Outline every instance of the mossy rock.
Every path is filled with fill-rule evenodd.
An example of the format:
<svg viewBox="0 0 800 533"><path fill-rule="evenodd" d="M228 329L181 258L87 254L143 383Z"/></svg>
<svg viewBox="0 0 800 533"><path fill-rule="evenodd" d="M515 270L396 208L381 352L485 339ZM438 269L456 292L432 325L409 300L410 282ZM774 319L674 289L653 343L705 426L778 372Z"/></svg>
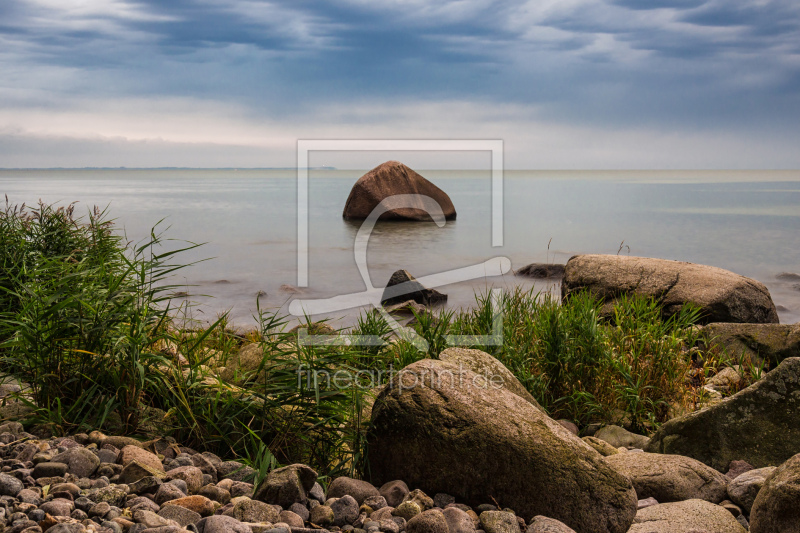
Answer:
<svg viewBox="0 0 800 533"><path fill-rule="evenodd" d="M290 334L299 334L300 329L306 329L308 335L336 335L336 330L331 326L324 322L313 322L308 324L299 324L290 329L287 333Z"/></svg>
<svg viewBox="0 0 800 533"><path fill-rule="evenodd" d="M723 350L732 361L749 357L751 361L757 364L765 361L771 367L777 366L780 362L789 357L800 357L800 324L748 324L726 323L712 323L703 328L702 333L706 350L715 348Z"/></svg>
<svg viewBox="0 0 800 533"><path fill-rule="evenodd" d="M751 533L795 532L800 530L800 454L797 454L778 467L767 479L756 497L751 512Z"/></svg>
<svg viewBox="0 0 800 533"><path fill-rule="evenodd" d="M427 359L408 365L379 396L372 411L372 425L368 434L369 464L373 484L377 486L398 478L428 494L445 493L474 506L494 499L513 509L526 520L544 514L562 521L577 531L619 533L627 532L636 512L637 498L631 482L608 466L597 452L529 402L504 388L485 388L479 385L481 376L447 362Z"/></svg>
<svg viewBox="0 0 800 533"><path fill-rule="evenodd" d="M245 381L247 377L252 375L262 364L264 357L263 345L259 343L251 343L243 346L236 354L230 355L223 370L220 373L220 377L224 380L230 382L240 382Z"/></svg>
<svg viewBox="0 0 800 533"><path fill-rule="evenodd" d="M800 450L800 365L800 358L787 358L779 366L753 385L707 408L666 422L652 437L645 451L660 453L683 455L696 459L720 471L724 471L732 460L745 460L756 468L780 465Z"/></svg>
<svg viewBox="0 0 800 533"><path fill-rule="evenodd" d="M506 389L532 404L546 414L546 411L536 400L524 386L499 360L487 353L480 350L453 347L442 351L439 356L440 360L463 366L464 368L482 376L487 379L487 385L501 387Z"/></svg>

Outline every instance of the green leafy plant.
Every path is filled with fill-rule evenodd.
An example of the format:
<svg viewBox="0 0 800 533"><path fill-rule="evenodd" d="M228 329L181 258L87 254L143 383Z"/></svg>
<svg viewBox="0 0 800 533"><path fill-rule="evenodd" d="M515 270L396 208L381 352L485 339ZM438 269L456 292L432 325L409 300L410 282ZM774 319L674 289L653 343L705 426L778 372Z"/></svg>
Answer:
<svg viewBox="0 0 800 533"><path fill-rule="evenodd" d="M39 409L54 409L73 414L68 418L79 425L100 426L110 412L115 411L120 415L125 431L134 431L138 424L138 409L151 387L161 378L157 369L167 361L154 347L163 337L164 326L169 314L169 275L183 266L171 264L171 257L196 245L161 252L162 238L153 231L148 241L132 247L115 231L105 212L94 208L85 219L74 215L74 205L58 208L43 204L34 209L7 205L0 217L2 267L0 277L3 308L0 312L0 364L3 370L30 385L33 399Z"/></svg>

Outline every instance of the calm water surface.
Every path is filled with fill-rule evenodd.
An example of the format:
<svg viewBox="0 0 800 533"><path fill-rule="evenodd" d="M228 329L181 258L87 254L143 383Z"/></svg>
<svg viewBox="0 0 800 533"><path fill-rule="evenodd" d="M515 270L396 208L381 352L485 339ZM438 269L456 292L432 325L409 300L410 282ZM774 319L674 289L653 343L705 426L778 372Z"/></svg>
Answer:
<svg viewBox="0 0 800 533"><path fill-rule="evenodd" d="M763 281L771 291L783 323L800 321L800 289L797 282L777 280L779 272L800 272L800 171L626 171L618 172L506 171L504 183L504 246L498 249L491 246L491 189L488 171L421 171L451 196L459 217L441 228L432 223L380 223L373 233L368 250L369 273L374 286L383 286L393 271L404 267L417 277L480 263L494 256L510 257L514 270L531 262L564 262L575 253L620 253L689 261L721 267ZM292 298L322 298L366 289L354 263L353 242L359 225L341 219L347 194L363 171L312 171L309 187L309 287L297 290L297 191L294 171L264 170L1 170L0 189L12 203L79 202L78 212L94 205L106 207L131 240L142 240L159 220L168 237L207 244L183 257L187 261L212 258L182 272L178 280L201 306L194 310L195 317L209 319L229 308L236 324L252 323L256 294L262 292L261 307L286 308ZM464 282L440 288L449 295L448 307L466 307L474 301L474 294L492 287L533 286L533 282L509 275ZM334 314L338 326L351 325L357 309ZM536 290L555 289L546 283L537 283Z"/></svg>

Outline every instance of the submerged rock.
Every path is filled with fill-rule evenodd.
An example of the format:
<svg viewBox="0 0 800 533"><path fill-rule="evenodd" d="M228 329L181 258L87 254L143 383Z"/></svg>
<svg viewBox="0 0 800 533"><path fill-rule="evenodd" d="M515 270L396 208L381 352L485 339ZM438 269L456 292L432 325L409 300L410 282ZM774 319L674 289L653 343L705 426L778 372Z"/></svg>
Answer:
<svg viewBox="0 0 800 533"><path fill-rule="evenodd" d="M395 161L388 161L374 168L360 178L353 187L346 202L343 213L344 219L365 219L384 199L397 195L418 195L430 197L439 205L446 219L451 220L456 219L456 211L448 195L432 183L402 163ZM392 209L382 215L382 219L421 221L432 220L420 201L409 207Z"/></svg>
<svg viewBox="0 0 800 533"><path fill-rule="evenodd" d="M666 422L652 437L646 451L660 453L682 455L696 459L720 471L724 470L732 460L745 460L756 468L781 464L800 450L800 426L798 415L800 408L800 358L788 358L761 380L740 392L704 409Z"/></svg>
<svg viewBox="0 0 800 533"><path fill-rule="evenodd" d="M518 276L527 277L535 279L548 279L559 280L564 277L565 265L560 264L540 263L533 263L520 268L513 273Z"/></svg>
<svg viewBox="0 0 800 533"><path fill-rule="evenodd" d="M410 300L425 306L447 302L447 295L433 289L429 289L425 287L414 278L407 270L402 269L394 272L386 286L382 295L381 304L385 306L389 306L400 303L406 302Z"/></svg>
<svg viewBox="0 0 800 533"><path fill-rule="evenodd" d="M378 397L372 413L372 427L368 436L370 471L376 483L400 478L430 494L445 492L474 505L497 499L525 518L546 514L579 531L625 533L636 511L637 498L630 481L603 462L602 456L530 403L505 389L488 389L473 385L481 376L446 362L424 359L406 367Z"/></svg>
<svg viewBox="0 0 800 533"><path fill-rule="evenodd" d="M605 255L577 255L568 260L561 288L563 298L568 298L571 294L585 290L604 300L603 313L609 316L618 297L627 294L638 294L655 298L662 306L664 316L668 317L677 313L689 302L701 308L701 323L722 322L749 323L779 323L777 311L767 288L761 282L715 267L677 261L629 256Z"/></svg>

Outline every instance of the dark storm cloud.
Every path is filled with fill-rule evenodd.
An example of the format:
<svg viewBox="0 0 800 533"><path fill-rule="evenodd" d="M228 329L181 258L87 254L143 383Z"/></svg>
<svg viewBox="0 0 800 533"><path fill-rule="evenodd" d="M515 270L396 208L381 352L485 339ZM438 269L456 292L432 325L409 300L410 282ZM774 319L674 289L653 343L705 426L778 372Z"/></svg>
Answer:
<svg viewBox="0 0 800 533"><path fill-rule="evenodd" d="M440 100L469 101L484 106L512 104L528 106L550 120L601 127L653 126L686 127L735 127L744 132L779 126L796 132L800 114L800 62L800 9L793 0L583 0L571 2L460 0L317 1L313 0L86 0L73 9L56 0L5 0L0 3L0 67L6 75L0 89L13 92L5 101L46 92L50 106L77 96L109 99L124 98L197 97L247 106L254 116L297 116L301 121L333 105L358 110L363 101L387 106ZM353 112L348 120L362 122L370 119Z"/></svg>
<svg viewBox="0 0 800 533"><path fill-rule="evenodd" d="M630 9L637 10L672 9L689 9L698 7L706 4L708 0L613 0L609 3Z"/></svg>

